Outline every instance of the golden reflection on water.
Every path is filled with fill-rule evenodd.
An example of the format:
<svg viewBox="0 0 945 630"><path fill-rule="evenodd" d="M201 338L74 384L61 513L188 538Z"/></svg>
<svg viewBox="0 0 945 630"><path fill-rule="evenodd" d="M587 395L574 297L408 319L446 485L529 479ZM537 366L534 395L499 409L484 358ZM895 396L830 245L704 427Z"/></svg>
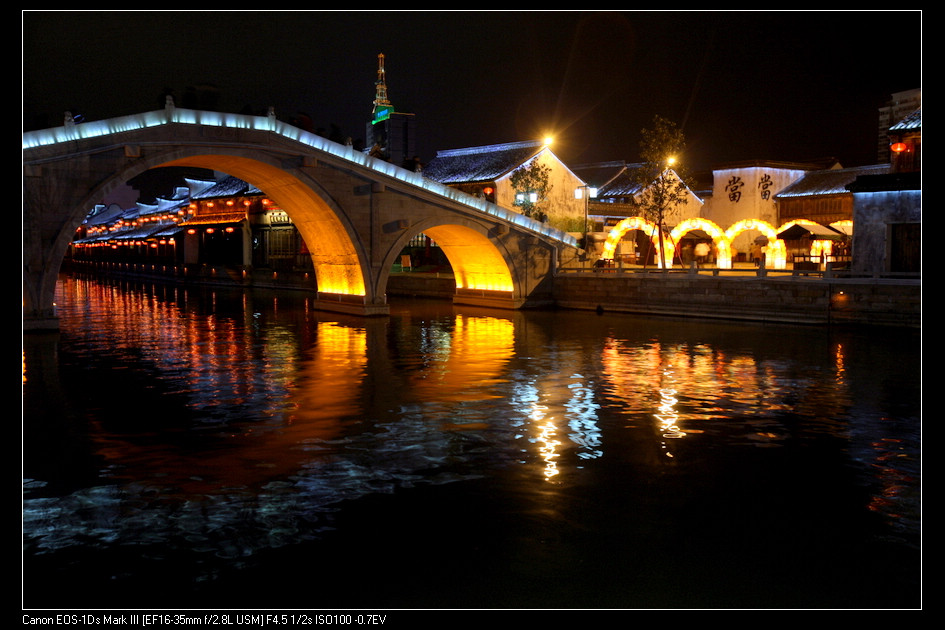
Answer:
<svg viewBox="0 0 945 630"><path fill-rule="evenodd" d="M560 473L557 463L559 457L558 448L562 444L557 438L557 429L552 418L546 416L548 409L541 405L535 404L529 417L538 432L535 440L538 446L538 453L543 464L543 474L546 479L551 479Z"/></svg>
<svg viewBox="0 0 945 630"><path fill-rule="evenodd" d="M550 478L559 474L556 460L559 456L556 451L561 442L555 439L556 429L552 421L550 420L540 426L541 431L539 435L539 452L545 464L544 474L546 478Z"/></svg>
<svg viewBox="0 0 945 630"><path fill-rule="evenodd" d="M131 349L145 361L162 365L155 377L155 390L169 389L167 395L186 394L187 404L207 437L198 455L191 455L187 448L164 448L158 455L153 444L141 439L136 416L156 422L155 410L130 408L125 427L106 428L96 421L97 429L91 436L98 446L98 453L118 475L128 474L189 493L208 492L220 487L257 487L273 479L291 475L312 458L305 446L325 443L338 436L343 427L339 419L359 408L368 352L365 330L322 321L316 327L317 342L306 356L293 328L269 323L263 331L255 323L258 315L243 296L243 321L211 312L193 316L185 300L161 299L143 292L89 282L73 282L70 303L86 305L85 312L97 314L98 319L83 322L94 338L96 327L110 332L110 345L101 352ZM247 418L243 407L269 410ZM81 308L69 316L84 318Z"/></svg>
<svg viewBox="0 0 945 630"><path fill-rule="evenodd" d="M316 338L309 355L290 371L292 381L288 385L289 392L286 419L291 425L302 421L324 423L329 419L356 416L360 408L368 360L367 333L364 328L347 326L332 322L318 322L315 331Z"/></svg>
<svg viewBox="0 0 945 630"><path fill-rule="evenodd" d="M748 352L740 353L725 350L706 344L665 344L655 340L646 344L630 343L612 337L602 346L602 375L609 385L603 395L626 415L628 428L643 428L647 417L656 419L655 429L662 439L676 439L715 430L714 422L728 422L730 431L737 421L746 428L742 438L756 446L778 446L789 437L789 432L778 420L779 414L797 412L799 405L809 406L803 412L830 417L839 417L845 412L847 399L843 376L842 351L838 350L835 380L827 386L822 374L800 370L774 360L763 360Z"/></svg>
<svg viewBox="0 0 945 630"><path fill-rule="evenodd" d="M457 402L493 399L501 396L494 386L505 381L504 371L508 362L514 354L514 324L510 320L496 317L457 315L453 329L448 332L438 329L431 329L441 334L430 334L424 352L433 359L409 375L409 386L421 400L436 400L440 402Z"/></svg>
<svg viewBox="0 0 945 630"><path fill-rule="evenodd" d="M672 367L668 367L664 372L664 381L659 391L660 399L658 412L655 416L659 422L659 430L663 438L670 439L683 438L686 434L678 427L679 415L675 408L678 402L677 391L674 386L673 372ZM672 452L667 449L666 456L673 457Z"/></svg>

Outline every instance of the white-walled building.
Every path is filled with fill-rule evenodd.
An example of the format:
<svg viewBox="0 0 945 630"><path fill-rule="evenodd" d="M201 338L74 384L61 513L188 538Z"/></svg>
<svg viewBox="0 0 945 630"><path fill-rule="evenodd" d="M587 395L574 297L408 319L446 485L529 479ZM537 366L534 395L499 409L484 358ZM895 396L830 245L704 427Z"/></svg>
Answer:
<svg viewBox="0 0 945 630"><path fill-rule="evenodd" d="M804 164L769 161L756 161L723 165L714 169L712 193L706 197L701 216L726 230L742 221L753 220L763 222L776 229L780 224L775 195L810 172L827 168L840 168L839 164L833 161L829 164ZM737 252L748 252L754 240L761 235L760 231L750 229L739 233L732 244Z"/></svg>
<svg viewBox="0 0 945 630"><path fill-rule="evenodd" d="M484 198L500 207L520 212L520 207L515 198L516 193L510 181L513 172L536 162L548 167L550 187L547 198L542 208L548 216L548 223L566 231L575 231L573 227L584 218L584 201L575 198L575 190L586 184L554 154L548 144L540 141L518 142L438 151L436 157L423 167L423 175L433 180L475 196Z"/></svg>

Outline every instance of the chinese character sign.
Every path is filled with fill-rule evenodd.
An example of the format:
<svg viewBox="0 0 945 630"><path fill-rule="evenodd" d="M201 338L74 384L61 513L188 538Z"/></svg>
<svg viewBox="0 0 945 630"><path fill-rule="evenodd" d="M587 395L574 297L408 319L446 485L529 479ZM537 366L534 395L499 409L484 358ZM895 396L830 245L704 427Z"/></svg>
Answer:
<svg viewBox="0 0 945 630"><path fill-rule="evenodd" d="M773 184L772 179L770 175L766 173L767 174L763 174L759 180L758 186L761 191L761 196L762 200L769 200L771 193L770 189Z"/></svg>
<svg viewBox="0 0 945 630"><path fill-rule="evenodd" d="M730 201L737 202L741 199L741 189L743 185L743 182L740 176L732 176L725 188Z"/></svg>

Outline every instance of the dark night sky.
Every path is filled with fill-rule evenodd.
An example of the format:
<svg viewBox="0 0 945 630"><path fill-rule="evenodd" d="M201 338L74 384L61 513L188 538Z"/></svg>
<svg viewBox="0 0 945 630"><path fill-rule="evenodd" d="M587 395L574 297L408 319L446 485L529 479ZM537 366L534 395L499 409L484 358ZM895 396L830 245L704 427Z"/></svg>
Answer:
<svg viewBox="0 0 945 630"><path fill-rule="evenodd" d="M547 130L556 134L555 152L568 163L638 158L639 132L658 114L679 124L690 148L684 158L695 171L730 161L765 159L790 161L834 156L847 167L875 162L877 109L892 93L921 87L922 15L921 11L753 12L222 12L23 12L23 127L58 126L66 109L81 113L89 120L154 110L164 86L182 95L187 86L210 82L221 91L220 109L237 112L247 106L261 113L271 104L281 119L306 111L318 127L339 126L345 135L363 139L374 96L378 53L385 54L389 97L396 109L417 115L420 159L428 162L437 150L540 138ZM897 36L907 43L896 51Z"/></svg>

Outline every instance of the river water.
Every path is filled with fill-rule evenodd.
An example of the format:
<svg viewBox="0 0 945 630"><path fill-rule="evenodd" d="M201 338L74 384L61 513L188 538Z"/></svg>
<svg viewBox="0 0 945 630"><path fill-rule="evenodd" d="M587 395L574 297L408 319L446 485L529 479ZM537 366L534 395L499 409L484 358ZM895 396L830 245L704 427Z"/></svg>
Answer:
<svg viewBox="0 0 945 630"><path fill-rule="evenodd" d="M495 311L424 300L392 300L390 317L366 319L316 311L303 293L179 287L63 276L58 287L59 335L26 335L23 372L23 606L32 609L642 609L917 608L921 606L920 457L921 363L920 332L708 322L568 311Z"/></svg>

